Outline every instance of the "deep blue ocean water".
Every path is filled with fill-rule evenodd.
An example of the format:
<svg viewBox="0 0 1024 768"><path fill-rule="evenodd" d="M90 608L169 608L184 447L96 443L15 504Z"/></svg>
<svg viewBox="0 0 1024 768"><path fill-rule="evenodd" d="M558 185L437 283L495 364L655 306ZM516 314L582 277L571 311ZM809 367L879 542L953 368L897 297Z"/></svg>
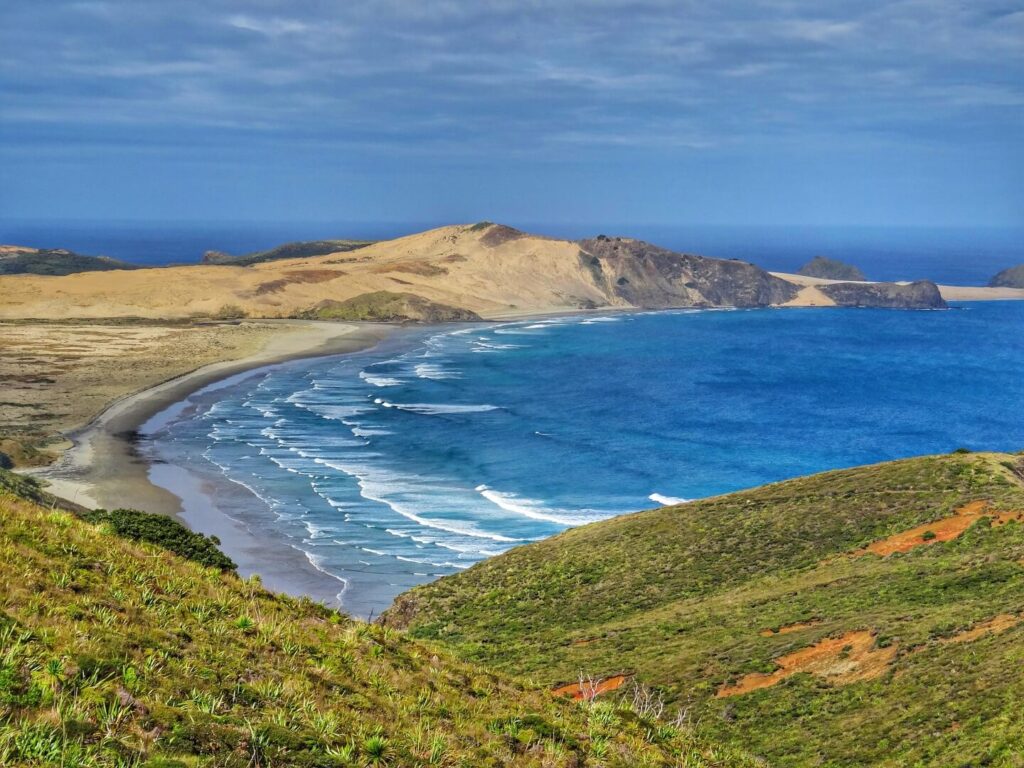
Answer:
<svg viewBox="0 0 1024 768"><path fill-rule="evenodd" d="M795 271L815 255L825 255L857 264L871 280L929 279L946 284L984 285L995 273L1024 261L1024 231L1017 229L822 227L765 227L602 225L554 225L539 223L509 222L525 230L559 237L578 238L604 234L636 237L671 249L721 258L739 258L775 271ZM141 264L197 263L207 249L239 254L268 248L288 241L337 238L384 239L416 232L448 222L371 223L349 222L219 223L101 222L79 223L15 222L0 220L0 243L52 248L63 247L86 254L103 255Z"/></svg>
<svg viewBox="0 0 1024 768"><path fill-rule="evenodd" d="M946 312L822 309L684 311L598 315L432 329L400 335L365 353L280 365L191 398L186 408L152 435L156 456L252 491L227 512L257 531L303 550L318 567L346 581L342 605L358 615L381 610L400 591L521 543L552 535L566 527L678 500L699 498L822 470L960 448L1024 450L1024 302L966 303Z"/></svg>

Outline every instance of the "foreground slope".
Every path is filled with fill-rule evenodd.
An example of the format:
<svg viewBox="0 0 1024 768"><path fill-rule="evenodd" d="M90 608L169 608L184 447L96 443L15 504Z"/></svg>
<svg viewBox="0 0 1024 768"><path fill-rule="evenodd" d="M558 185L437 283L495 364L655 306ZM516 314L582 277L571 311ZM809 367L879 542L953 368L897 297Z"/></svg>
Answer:
<svg viewBox="0 0 1024 768"><path fill-rule="evenodd" d="M636 240L603 236L574 242L533 235L484 221L477 225L451 226L324 255L267 261L251 264L201 265L48 278L21 275L0 278L0 318L130 317L175 318L209 315L272 318L306 316L350 302L369 304L368 297L420 305L413 320L428 317L432 312L467 317L502 317L516 314L600 308L753 307L801 303L805 288L746 263L677 253ZM827 301L832 304L882 306L939 307L946 306L933 283L921 283L912 291L895 285L889 293L855 284Z"/></svg>
<svg viewBox="0 0 1024 768"><path fill-rule="evenodd" d="M599 679L633 676L656 687L714 737L739 743L780 766L939 765L1022 765L1024 739L1024 457L1004 454L953 454L838 471L588 525L509 552L401 596L384 621L411 629L413 636L444 641L469 658L556 685L575 681L580 670Z"/></svg>
<svg viewBox="0 0 1024 768"><path fill-rule="evenodd" d="M154 545L138 544L116 535L116 516L100 516L105 525L89 525L70 512L48 506L54 501L27 482L0 472L0 765L185 767L190 766L584 766L727 766L752 764L732 751L700 748L678 729L641 716L636 711L602 704L571 704L413 641L394 630L355 622L309 602L271 595L254 582L181 558ZM46 508L13 492L47 503Z"/></svg>

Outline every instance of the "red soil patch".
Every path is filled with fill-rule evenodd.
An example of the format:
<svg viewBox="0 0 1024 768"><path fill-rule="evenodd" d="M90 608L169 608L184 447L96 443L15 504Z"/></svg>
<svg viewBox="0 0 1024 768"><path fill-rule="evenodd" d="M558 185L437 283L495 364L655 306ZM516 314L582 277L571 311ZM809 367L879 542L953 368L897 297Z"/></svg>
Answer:
<svg viewBox="0 0 1024 768"><path fill-rule="evenodd" d="M854 552L857 557L870 553L884 557L896 553L903 553L921 546L957 539L976 522L984 517L990 518L993 526L998 527L1012 521L1024 522L1024 512L1017 511L1001 512L988 509L990 505L987 500L977 500L969 503L958 509L953 516L924 524L872 543L865 548Z"/></svg>
<svg viewBox="0 0 1024 768"><path fill-rule="evenodd" d="M897 653L897 647L874 648L874 634L866 629L848 632L837 638L826 638L815 644L776 659L778 669L771 673L753 673L746 675L734 685L723 685L716 695L720 698L744 694L756 690L773 686L794 675L803 672L814 674L836 684L846 684L877 677L884 672Z"/></svg>
<svg viewBox="0 0 1024 768"><path fill-rule="evenodd" d="M627 681L628 677L623 675L619 675L604 679L596 683L585 681L565 685L552 689L552 693L556 696L570 696L574 700L590 700L599 695L618 689Z"/></svg>
<svg viewBox="0 0 1024 768"><path fill-rule="evenodd" d="M988 634L998 634L1011 628L1024 621L1024 614L1000 614L992 618L978 623L969 629L939 640L940 644L964 643L976 640Z"/></svg>
<svg viewBox="0 0 1024 768"><path fill-rule="evenodd" d="M816 619L805 622L798 622L783 626L776 630L770 629L764 629L758 634L763 637L771 637L779 635L784 635L805 629L814 627L820 625L823 621Z"/></svg>

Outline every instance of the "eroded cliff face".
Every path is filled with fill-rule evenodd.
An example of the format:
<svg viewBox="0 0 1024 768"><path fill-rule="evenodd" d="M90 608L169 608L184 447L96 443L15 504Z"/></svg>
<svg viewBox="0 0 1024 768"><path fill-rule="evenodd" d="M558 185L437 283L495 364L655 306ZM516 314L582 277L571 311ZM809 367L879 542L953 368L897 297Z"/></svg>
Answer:
<svg viewBox="0 0 1024 768"><path fill-rule="evenodd" d="M890 308L903 309L942 309L948 307L936 284L930 281L917 281L908 284L886 283L836 283L819 285L819 290L835 302L837 306Z"/></svg>
<svg viewBox="0 0 1024 768"><path fill-rule="evenodd" d="M610 297L632 306L652 309L697 306L757 307L782 304L796 297L799 287L747 262L709 258L675 252L637 240L599 236L579 242L581 263L589 269L595 281Z"/></svg>

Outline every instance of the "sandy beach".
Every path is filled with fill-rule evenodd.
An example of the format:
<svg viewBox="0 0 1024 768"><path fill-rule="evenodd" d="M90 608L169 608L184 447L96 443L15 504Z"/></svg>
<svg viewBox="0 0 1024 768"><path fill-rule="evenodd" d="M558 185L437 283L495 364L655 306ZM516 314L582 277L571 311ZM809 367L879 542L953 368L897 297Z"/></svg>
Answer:
<svg viewBox="0 0 1024 768"><path fill-rule="evenodd" d="M137 450L138 430L146 421L205 386L255 369L292 360L348 353L371 347L397 330L394 325L291 321L280 321L281 334L271 337L259 352L240 359L211 364L115 401L85 427L66 436L74 443L54 465L30 472L48 484L48 491L76 503L93 508L129 507L176 517L193 529L220 538L224 550L238 563L240 574L258 573L270 589L296 595L305 594L330 604L337 603L338 581L313 567L302 553L290 548L268 548L242 524L220 513L210 498L211 489L185 468L154 465ZM175 494L165 489L173 486Z"/></svg>

